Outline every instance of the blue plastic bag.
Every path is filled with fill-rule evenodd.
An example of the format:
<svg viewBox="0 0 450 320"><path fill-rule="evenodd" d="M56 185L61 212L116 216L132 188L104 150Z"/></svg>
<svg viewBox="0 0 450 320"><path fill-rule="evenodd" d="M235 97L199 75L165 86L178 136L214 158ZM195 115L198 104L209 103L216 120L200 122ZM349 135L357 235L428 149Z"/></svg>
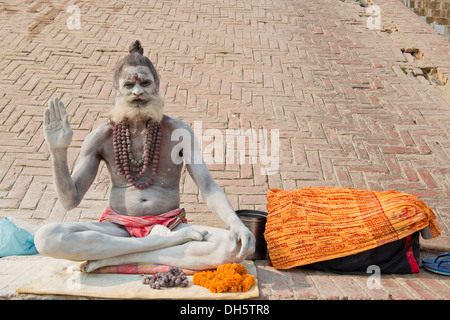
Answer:
<svg viewBox="0 0 450 320"><path fill-rule="evenodd" d="M0 221L0 257L15 255L29 255L36 254L37 250L34 243L34 236L27 231L23 229L19 228L11 222L8 218L4 218L4 219Z"/></svg>

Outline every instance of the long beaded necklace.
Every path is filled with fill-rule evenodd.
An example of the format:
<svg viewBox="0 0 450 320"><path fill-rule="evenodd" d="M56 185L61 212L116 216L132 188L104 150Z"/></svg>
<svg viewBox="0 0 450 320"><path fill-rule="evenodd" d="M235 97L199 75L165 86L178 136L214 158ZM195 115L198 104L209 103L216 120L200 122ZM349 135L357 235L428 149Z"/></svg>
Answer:
<svg viewBox="0 0 450 320"><path fill-rule="evenodd" d="M115 156L115 164L120 174L125 176L126 179L135 187L139 189L145 189L152 185L156 177L156 173L158 168L162 134L162 126L158 122L148 121L146 125L147 132L144 147L144 152L142 156L139 160L135 160L132 154L131 147L131 141L130 137L129 126L125 119L121 123L114 124L113 131L113 144ZM145 183L137 183L137 180L141 178L150 166L152 169L152 173L150 179ZM132 172L137 173L135 176Z"/></svg>

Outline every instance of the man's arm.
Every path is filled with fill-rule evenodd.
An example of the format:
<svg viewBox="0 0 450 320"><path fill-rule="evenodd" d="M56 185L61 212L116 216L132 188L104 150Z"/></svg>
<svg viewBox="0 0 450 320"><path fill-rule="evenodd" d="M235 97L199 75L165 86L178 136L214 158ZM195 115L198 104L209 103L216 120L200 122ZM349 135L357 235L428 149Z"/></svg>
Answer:
<svg viewBox="0 0 450 320"><path fill-rule="evenodd" d="M86 139L82 146L79 162L71 177L67 162L67 151L73 136L73 132L68 121L68 116L63 103L57 98L50 100L44 114L44 135L50 151L53 171L53 177L58 198L65 209L70 210L76 207L80 202L95 178L97 173L100 161L93 139L94 135L90 134Z"/></svg>
<svg viewBox="0 0 450 320"><path fill-rule="evenodd" d="M202 195L205 200L207 205L215 215L230 226L230 235L235 244L241 242L241 249L236 258L243 258L254 252L255 240L253 235L239 218L234 211L226 195L220 186L215 182L202 158L200 149L194 133L190 127L185 128L190 135L191 149L183 148L183 157L185 161L187 170L200 190Z"/></svg>

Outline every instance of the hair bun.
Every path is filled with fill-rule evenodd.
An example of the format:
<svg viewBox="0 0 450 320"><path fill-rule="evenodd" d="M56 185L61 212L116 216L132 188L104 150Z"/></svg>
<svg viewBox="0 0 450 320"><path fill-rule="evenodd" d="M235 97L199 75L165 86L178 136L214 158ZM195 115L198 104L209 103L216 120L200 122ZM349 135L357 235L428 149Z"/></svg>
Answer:
<svg viewBox="0 0 450 320"><path fill-rule="evenodd" d="M139 40L137 40L133 43L132 43L129 49L130 54L134 53L138 53L142 55L144 51Z"/></svg>

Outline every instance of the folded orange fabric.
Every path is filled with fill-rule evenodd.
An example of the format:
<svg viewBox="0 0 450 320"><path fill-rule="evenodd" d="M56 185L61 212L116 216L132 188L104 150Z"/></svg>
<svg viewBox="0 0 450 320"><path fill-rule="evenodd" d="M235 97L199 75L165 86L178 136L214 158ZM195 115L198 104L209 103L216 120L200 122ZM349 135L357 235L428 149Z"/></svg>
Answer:
<svg viewBox="0 0 450 320"><path fill-rule="evenodd" d="M379 192L349 188L334 188L319 187L315 188L306 188L290 191L271 189L266 196L268 201L267 206L268 214L264 236L266 240L272 265L277 269L287 269L316 262L347 256L368 250L405 237L417 231L429 226L433 238L440 235L439 227L435 221L436 217L432 210L417 197L396 191Z"/></svg>
<svg viewBox="0 0 450 320"><path fill-rule="evenodd" d="M163 225L172 230L181 222L187 223L187 220L185 216L185 210L181 208L178 208L159 215L133 216L128 216L119 214L109 207L106 207L103 213L99 220L101 222L105 221L123 225L132 237L146 237L151 231L153 227L158 224Z"/></svg>

